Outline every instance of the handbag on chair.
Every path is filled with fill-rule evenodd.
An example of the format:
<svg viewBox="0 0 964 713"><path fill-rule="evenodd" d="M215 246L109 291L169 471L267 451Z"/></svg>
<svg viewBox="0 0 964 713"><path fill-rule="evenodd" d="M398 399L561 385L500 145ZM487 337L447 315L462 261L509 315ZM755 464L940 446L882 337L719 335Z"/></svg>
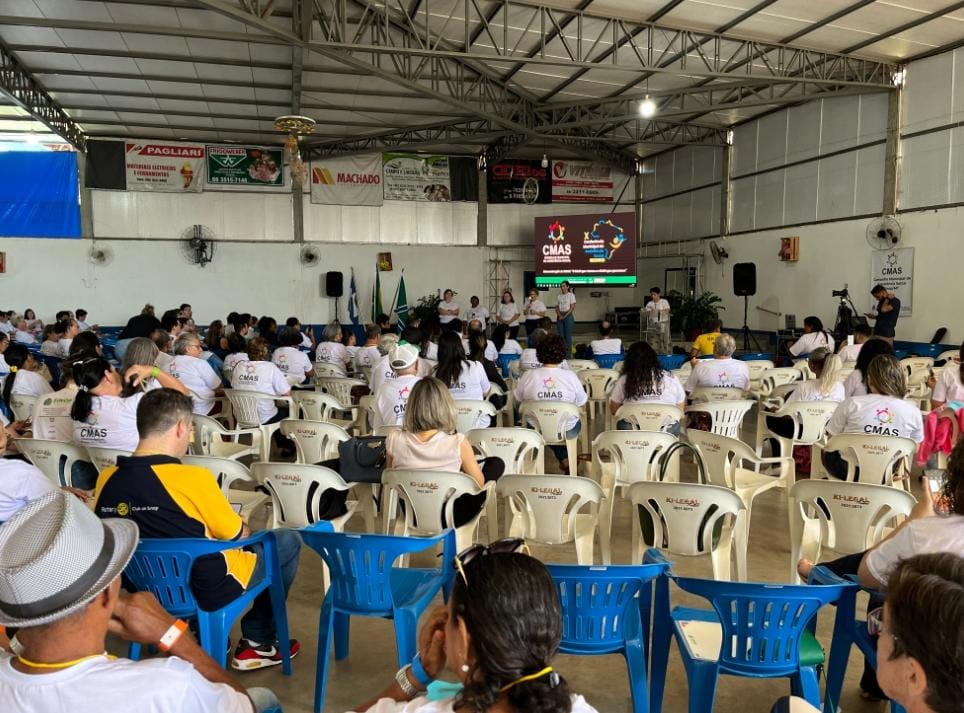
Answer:
<svg viewBox="0 0 964 713"><path fill-rule="evenodd" d="M363 436L351 438L338 444L339 456L339 470L342 477L346 482L353 482L375 484L380 484L386 461L386 438L381 436Z"/></svg>

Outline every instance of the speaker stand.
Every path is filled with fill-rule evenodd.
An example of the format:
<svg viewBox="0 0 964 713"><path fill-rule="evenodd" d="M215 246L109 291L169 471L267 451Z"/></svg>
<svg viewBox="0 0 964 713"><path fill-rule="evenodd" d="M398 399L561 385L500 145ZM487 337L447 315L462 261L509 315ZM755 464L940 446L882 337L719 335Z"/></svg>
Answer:
<svg viewBox="0 0 964 713"><path fill-rule="evenodd" d="M762 350L757 339L750 331L748 324L748 296L744 294L744 318L742 327L743 343L743 352L751 352L750 344L752 343L756 352L761 352Z"/></svg>

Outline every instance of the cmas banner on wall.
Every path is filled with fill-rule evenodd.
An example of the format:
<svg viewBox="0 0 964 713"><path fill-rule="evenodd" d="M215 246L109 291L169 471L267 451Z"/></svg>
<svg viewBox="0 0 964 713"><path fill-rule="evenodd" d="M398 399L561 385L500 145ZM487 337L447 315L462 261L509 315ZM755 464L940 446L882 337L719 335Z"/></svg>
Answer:
<svg viewBox="0 0 964 713"><path fill-rule="evenodd" d="M901 303L900 317L911 316L912 312L914 256L914 248L899 248L890 250L874 250L871 255L871 287L879 284L883 286L889 291L894 293ZM876 301L873 306L876 307Z"/></svg>
<svg viewBox="0 0 964 713"><path fill-rule="evenodd" d="M452 201L449 162L448 156L426 155L407 153L384 153L383 158L383 191L385 200L400 200L446 202Z"/></svg>
<svg viewBox="0 0 964 713"><path fill-rule="evenodd" d="M329 158L312 162L310 199L312 203L321 204L353 206L382 206L383 200L381 154Z"/></svg>
<svg viewBox="0 0 964 713"><path fill-rule="evenodd" d="M613 169L605 164L582 161L552 161L552 202L612 203L614 182Z"/></svg>
<svg viewBox="0 0 964 713"><path fill-rule="evenodd" d="M125 149L126 190L176 192L201 192L203 183L205 151L204 145L155 141L126 141Z"/></svg>

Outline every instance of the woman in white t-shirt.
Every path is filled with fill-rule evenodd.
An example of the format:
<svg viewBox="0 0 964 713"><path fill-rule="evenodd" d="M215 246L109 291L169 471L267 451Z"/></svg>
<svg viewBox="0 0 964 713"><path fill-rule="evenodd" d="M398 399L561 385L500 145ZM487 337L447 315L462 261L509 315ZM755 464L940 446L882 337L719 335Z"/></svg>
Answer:
<svg viewBox="0 0 964 713"><path fill-rule="evenodd" d="M959 363L949 362L940 373L933 388L931 404L934 411L939 410L948 404L957 411L964 407L964 344L962 344L959 355Z"/></svg>
<svg viewBox="0 0 964 713"><path fill-rule="evenodd" d="M504 325L499 325L493 332L491 341L499 354L517 355L521 356L524 350L520 343L514 339L508 336L509 332L508 328Z"/></svg>
<svg viewBox="0 0 964 713"><path fill-rule="evenodd" d="M866 341L860 351L853 371L844 382L844 391L847 398L854 396L866 395L868 392L866 375L869 365L877 355L895 355L893 347L890 343L883 339L874 337Z"/></svg>
<svg viewBox="0 0 964 713"><path fill-rule="evenodd" d="M841 359L825 347L820 347L809 353L808 366L817 378L799 382L789 396L786 403L818 401L841 402L845 399L844 387L839 378L842 367ZM766 418L766 425L769 431L783 438L792 438L795 431L795 422L790 416L780 417L769 414Z"/></svg>
<svg viewBox="0 0 964 713"><path fill-rule="evenodd" d="M545 304L540 298L539 290L533 288L529 292L524 309L525 322L526 328L526 336L530 338L539 326L540 321L546 316L547 308Z"/></svg>
<svg viewBox="0 0 964 713"><path fill-rule="evenodd" d="M338 322L331 322L325 328L323 334L323 340L318 346L316 352L316 361L331 364L339 367L346 371L351 361L351 355L343 343L343 332L341 326Z"/></svg>
<svg viewBox="0 0 964 713"><path fill-rule="evenodd" d="M247 345L248 360L239 363L232 372L231 385L233 389L255 391L271 396L289 396L291 388L282 371L269 360L269 343L265 338L257 337L250 340ZM289 411L287 406L278 407L275 402L269 399L261 399L257 404L259 419L262 424L274 423L288 417ZM290 445L282 441L279 434L278 444L287 451Z"/></svg>
<svg viewBox="0 0 964 713"><path fill-rule="evenodd" d="M818 348L826 348L833 353L835 344L834 340L830 333L825 330L821 320L815 316L809 316L804 319L803 326L803 334L789 349L790 354L794 356L806 355Z"/></svg>
<svg viewBox="0 0 964 713"><path fill-rule="evenodd" d="M907 438L919 444L924 438L922 414L916 406L904 400L907 390L906 374L895 356L879 355L870 363L867 372L867 382L870 394L851 397L840 403L827 425L827 432L830 436L847 433L889 436ZM839 479L847 478L847 463L838 452L825 450L823 456L824 465L830 474ZM875 483L883 474L875 474Z"/></svg>
<svg viewBox="0 0 964 713"><path fill-rule="evenodd" d="M522 552L525 544L519 539L500 541L489 546L477 545L460 554L448 603L427 615L418 638L421 646L416 662L398 672L412 686L406 692L394 681L373 699L353 709L367 713L453 713L458 710L485 713L538 711L542 713L597 713L582 697L572 693L568 684L550 665L561 642L563 617L555 585L544 564ZM429 682L441 674L447 663L463 687L454 697L429 702L424 691Z"/></svg>
<svg viewBox="0 0 964 713"><path fill-rule="evenodd" d="M51 385L38 373L34 369L38 368L39 364L32 354L24 345L14 343L3 353L10 373L4 378L2 395L5 403L9 404L11 394L17 394L27 396L39 397L53 392Z"/></svg>
<svg viewBox="0 0 964 713"><path fill-rule="evenodd" d="M525 401L559 401L571 403L581 407L587 402L587 396L584 386L575 373L562 367L567 351L566 344L561 336L550 334L540 341L536 349L538 362L542 365L526 371L519 380L514 391L515 398L518 403ZM556 456L564 473L570 472L566 446L561 444L548 446ZM567 439L574 439L580 434L581 422L577 417L571 417L566 425Z"/></svg>
<svg viewBox="0 0 964 713"><path fill-rule="evenodd" d="M183 332L177 339L174 346L175 355L168 369L170 374L178 379L192 392L193 412L204 416L210 414L216 405L215 398L222 395L221 379L207 361L199 356L203 351L203 345L199 337L194 332Z"/></svg>
<svg viewBox="0 0 964 713"><path fill-rule="evenodd" d="M467 360L461 340L457 334L450 333L441 335L439 342L439 358L433 374L444 384L454 400L484 400L488 398L491 388L482 363ZM490 426L490 418L485 415L475 427L484 428Z"/></svg>
<svg viewBox="0 0 964 713"><path fill-rule="evenodd" d="M229 384L230 382L232 373L238 364L248 359L247 350L247 346L245 338L236 331L227 336L228 344L228 354L225 356L223 364L223 373Z"/></svg>
<svg viewBox="0 0 964 713"><path fill-rule="evenodd" d="M571 356L573 344L574 312L576 307L576 300L575 296L571 290L571 284L567 281L563 281L560 285L560 293L557 297L556 316L557 318L556 323L558 332L565 342L567 349L566 357Z"/></svg>
<svg viewBox="0 0 964 713"><path fill-rule="evenodd" d="M698 387L716 388L721 387L746 390L749 385L749 370L745 362L731 358L736 346L734 338L728 334L721 334L716 340L714 346L714 358L697 360L690 374L685 387L688 394Z"/></svg>
<svg viewBox="0 0 964 713"><path fill-rule="evenodd" d="M685 408L686 393L678 378L661 367L655 350L644 340L631 345L626 354L621 377L617 379L610 397L609 409L614 416L623 403L634 404L652 403L678 406L681 410ZM621 430L632 430L631 422L620 420L616 427ZM670 425L667 430L675 435L679 435L679 422Z"/></svg>
<svg viewBox="0 0 964 713"><path fill-rule="evenodd" d="M309 358L299 347L302 342L302 335L299 331L286 327L279 336L280 347L273 352L271 360L285 375L289 383L296 384L310 383L313 373L313 366Z"/></svg>
<svg viewBox="0 0 964 713"><path fill-rule="evenodd" d="M505 290L502 294L501 301L497 315L497 325L507 327L509 335L512 339L516 339L518 334L519 328L520 313L511 290Z"/></svg>
<svg viewBox="0 0 964 713"><path fill-rule="evenodd" d="M442 327L442 331L449 331L451 323L459 318L460 311L460 307L454 300L455 293L450 289L446 289L443 294L443 298L438 305L439 321Z"/></svg>

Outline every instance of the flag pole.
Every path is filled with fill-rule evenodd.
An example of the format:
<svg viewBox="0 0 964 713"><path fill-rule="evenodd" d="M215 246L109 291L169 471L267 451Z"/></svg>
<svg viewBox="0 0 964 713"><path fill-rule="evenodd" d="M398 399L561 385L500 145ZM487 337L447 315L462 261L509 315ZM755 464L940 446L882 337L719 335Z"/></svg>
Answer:
<svg viewBox="0 0 964 713"><path fill-rule="evenodd" d="M400 279L396 286L396 290L393 298L393 302L390 309L388 313L390 315L394 314L398 295L401 283L401 279L404 273L404 268L402 268L400 272Z"/></svg>

